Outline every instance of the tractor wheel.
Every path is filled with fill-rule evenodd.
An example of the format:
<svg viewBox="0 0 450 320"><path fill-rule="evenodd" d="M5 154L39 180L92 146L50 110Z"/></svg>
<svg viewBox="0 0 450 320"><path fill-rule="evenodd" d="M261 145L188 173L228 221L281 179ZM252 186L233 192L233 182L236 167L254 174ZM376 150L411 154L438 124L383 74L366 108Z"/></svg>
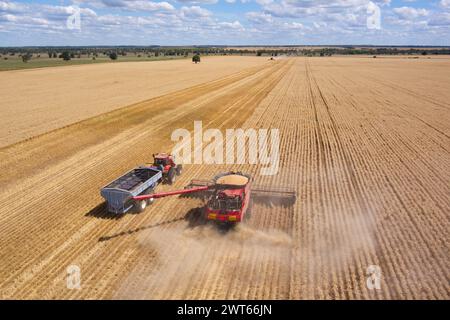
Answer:
<svg viewBox="0 0 450 320"><path fill-rule="evenodd" d="M171 168L168 173L168 181L171 186L176 180L176 172L174 168Z"/></svg>
<svg viewBox="0 0 450 320"><path fill-rule="evenodd" d="M180 176L182 173L182 169L183 171L182 165L177 165L176 170L177 175Z"/></svg>
<svg viewBox="0 0 450 320"><path fill-rule="evenodd" d="M139 200L141 201L136 201L135 208L138 213L140 213L144 211L147 205L147 200Z"/></svg>

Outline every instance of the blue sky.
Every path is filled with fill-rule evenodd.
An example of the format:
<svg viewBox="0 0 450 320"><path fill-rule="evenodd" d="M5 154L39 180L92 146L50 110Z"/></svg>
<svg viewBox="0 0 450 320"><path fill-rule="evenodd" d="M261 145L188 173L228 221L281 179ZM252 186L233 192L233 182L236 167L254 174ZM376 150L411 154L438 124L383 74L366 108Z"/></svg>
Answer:
<svg viewBox="0 0 450 320"><path fill-rule="evenodd" d="M450 45L450 0L263 0L89 0L48 0L40 1L18 0L0 0L0 46L63 45L257 45L359 44L386 45Z"/></svg>

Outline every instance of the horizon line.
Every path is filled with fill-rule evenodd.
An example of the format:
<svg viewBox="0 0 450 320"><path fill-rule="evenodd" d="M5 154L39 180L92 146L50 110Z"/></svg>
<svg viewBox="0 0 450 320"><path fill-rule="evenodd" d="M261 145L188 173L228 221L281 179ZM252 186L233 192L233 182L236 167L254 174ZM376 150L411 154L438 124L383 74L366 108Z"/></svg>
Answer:
<svg viewBox="0 0 450 320"><path fill-rule="evenodd" d="M209 45L36 45L14 46L0 46L0 48L76 48L99 47L127 47L142 48L161 47L159 48L171 47L175 48L180 47L221 47L225 48L230 47L242 47L240 48L253 47L344 47L373 47L375 48L380 47L403 48L450 48L450 45L384 45L362 44L341 44L337 45L325 44L309 44L287 45L269 45L265 44L255 45L230 45L226 44L222 45L216 44L211 44Z"/></svg>

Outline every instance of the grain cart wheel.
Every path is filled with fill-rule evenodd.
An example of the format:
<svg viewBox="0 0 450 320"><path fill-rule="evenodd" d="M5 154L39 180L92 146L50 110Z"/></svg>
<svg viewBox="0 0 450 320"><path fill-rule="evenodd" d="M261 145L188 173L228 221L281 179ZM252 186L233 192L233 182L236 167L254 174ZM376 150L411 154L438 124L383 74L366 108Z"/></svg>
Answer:
<svg viewBox="0 0 450 320"><path fill-rule="evenodd" d="M155 199L154 198L151 198L147 199L147 205L149 205L149 206L153 204Z"/></svg>
<svg viewBox="0 0 450 320"><path fill-rule="evenodd" d="M176 181L176 170L173 168L171 168L168 173L168 180L169 184L173 185L172 184Z"/></svg>
<svg viewBox="0 0 450 320"><path fill-rule="evenodd" d="M183 171L182 165L177 165L176 170L177 175L180 176L182 173L182 169Z"/></svg>
<svg viewBox="0 0 450 320"><path fill-rule="evenodd" d="M140 213L144 211L147 205L147 200L138 200L140 201L136 201L135 208L138 213Z"/></svg>
<svg viewBox="0 0 450 320"><path fill-rule="evenodd" d="M150 195L154 193L154 187L156 186L153 186L151 187L146 190L145 190L143 194L148 195ZM153 198L148 198L148 199L144 201L146 201L148 206L152 205L153 204L155 199Z"/></svg>

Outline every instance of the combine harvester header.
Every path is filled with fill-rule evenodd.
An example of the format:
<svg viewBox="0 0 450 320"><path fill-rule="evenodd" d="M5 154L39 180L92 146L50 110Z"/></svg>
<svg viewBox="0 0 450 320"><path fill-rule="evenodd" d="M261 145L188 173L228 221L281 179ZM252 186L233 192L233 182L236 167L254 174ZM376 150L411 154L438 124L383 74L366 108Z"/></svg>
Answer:
<svg viewBox="0 0 450 320"><path fill-rule="evenodd" d="M226 172L216 176L211 180L192 180L190 184L182 190L145 195L136 196L132 198L137 202L150 200L177 195L192 195L208 199L204 209L204 213L206 220L213 220L222 223L235 223L243 221L246 216L249 217L251 213L253 200L260 200L267 201L273 205L279 201L287 205L295 203L296 199L296 192L285 188L272 189L268 188L252 188L252 176L238 172Z"/></svg>

